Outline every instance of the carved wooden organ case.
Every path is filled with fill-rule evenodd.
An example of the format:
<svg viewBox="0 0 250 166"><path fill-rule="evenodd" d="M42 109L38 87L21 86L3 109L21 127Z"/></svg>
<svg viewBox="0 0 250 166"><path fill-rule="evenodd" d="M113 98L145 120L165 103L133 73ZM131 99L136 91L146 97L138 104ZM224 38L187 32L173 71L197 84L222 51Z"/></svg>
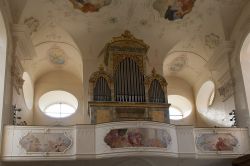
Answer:
<svg viewBox="0 0 250 166"><path fill-rule="evenodd" d="M129 31L125 31L120 37L114 37L112 41L106 45L102 52L104 55L104 61L105 67L101 66L98 71L92 74L90 78L90 82L89 95L90 99L89 104L89 111L92 123L100 123L113 121L132 120L148 120L169 123L169 106L167 98L167 82L163 77L156 73L154 69L153 69L151 74L146 76L146 55L149 48L143 41L135 38Z"/></svg>

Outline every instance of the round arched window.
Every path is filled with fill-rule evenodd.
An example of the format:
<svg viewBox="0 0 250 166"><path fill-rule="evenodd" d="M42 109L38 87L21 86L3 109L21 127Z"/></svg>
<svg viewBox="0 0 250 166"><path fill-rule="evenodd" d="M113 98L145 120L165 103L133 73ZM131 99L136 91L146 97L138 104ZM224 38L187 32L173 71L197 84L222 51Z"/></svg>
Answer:
<svg viewBox="0 0 250 166"><path fill-rule="evenodd" d="M170 106L169 111L169 113L170 119L175 120L179 120L183 118L183 114L181 110L173 106Z"/></svg>
<svg viewBox="0 0 250 166"><path fill-rule="evenodd" d="M23 75L23 77L22 77L24 81L23 86L23 94L26 106L27 106L27 108L31 110L33 106L33 102L34 92L33 84L29 75L27 72L24 72Z"/></svg>
<svg viewBox="0 0 250 166"><path fill-rule="evenodd" d="M171 120L179 120L184 118L191 114L192 110L192 106L189 100L186 98L182 96L178 95L169 95L168 97L168 101L171 105L169 109L169 115Z"/></svg>
<svg viewBox="0 0 250 166"><path fill-rule="evenodd" d="M75 96L65 91L50 91L41 96L39 100L39 107L41 111L45 114L50 117L57 118L64 118L72 115L76 111L78 106L78 102Z"/></svg>
<svg viewBox="0 0 250 166"><path fill-rule="evenodd" d="M196 105L199 112L206 112L208 108L208 107L212 105L215 97L215 86L214 82L210 81L206 81L201 87L198 92L196 98Z"/></svg>

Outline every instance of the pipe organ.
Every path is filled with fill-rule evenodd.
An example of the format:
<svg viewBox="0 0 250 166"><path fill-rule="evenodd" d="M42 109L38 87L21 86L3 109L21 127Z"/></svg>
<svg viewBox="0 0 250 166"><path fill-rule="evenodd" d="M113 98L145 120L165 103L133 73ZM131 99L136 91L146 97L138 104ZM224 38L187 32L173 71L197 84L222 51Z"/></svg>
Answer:
<svg viewBox="0 0 250 166"><path fill-rule="evenodd" d="M156 80L152 81L152 82L149 89L149 102L151 102L164 103L165 101L164 91L162 89L158 80Z"/></svg>
<svg viewBox="0 0 250 166"><path fill-rule="evenodd" d="M139 67L135 61L130 58L126 58L122 61L121 61L114 72L114 91L115 93L114 100L120 102L145 102L145 93L144 80L144 76L142 72L140 71Z"/></svg>
<svg viewBox="0 0 250 166"><path fill-rule="evenodd" d="M94 101L111 101L111 91L108 85L107 81L104 77L100 76L96 82L94 89Z"/></svg>
<svg viewBox="0 0 250 166"><path fill-rule="evenodd" d="M169 106L167 98L167 81L153 69L151 75L146 75L146 55L149 48L143 41L135 38L129 31L125 31L120 37L114 37L112 41L106 45L102 52L104 53L104 61L105 67L101 66L98 71L92 74L90 78L89 99L89 114L91 117L92 124L114 121L133 120L148 120L169 123Z"/></svg>

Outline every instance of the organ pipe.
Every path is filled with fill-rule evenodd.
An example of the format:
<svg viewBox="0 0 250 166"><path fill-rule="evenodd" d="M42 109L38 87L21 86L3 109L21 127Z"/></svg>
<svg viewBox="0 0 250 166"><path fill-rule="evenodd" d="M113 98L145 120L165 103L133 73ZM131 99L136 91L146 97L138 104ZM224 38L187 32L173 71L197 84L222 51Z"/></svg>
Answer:
<svg viewBox="0 0 250 166"><path fill-rule="evenodd" d="M111 99L111 91L107 82L105 78L101 77L99 77L96 82L94 89L94 100L97 101L110 101Z"/></svg>
<svg viewBox="0 0 250 166"><path fill-rule="evenodd" d="M163 90L158 80L156 80L156 79L152 81L149 89L149 100L150 102L163 103L165 102L165 95Z"/></svg>
<svg viewBox="0 0 250 166"><path fill-rule="evenodd" d="M119 84L115 86L115 91L116 98L115 96L116 101L135 102L140 102L145 101L145 94L144 77L139 68L139 67L133 59L129 58L125 58L118 66L117 69L114 74L115 84Z"/></svg>

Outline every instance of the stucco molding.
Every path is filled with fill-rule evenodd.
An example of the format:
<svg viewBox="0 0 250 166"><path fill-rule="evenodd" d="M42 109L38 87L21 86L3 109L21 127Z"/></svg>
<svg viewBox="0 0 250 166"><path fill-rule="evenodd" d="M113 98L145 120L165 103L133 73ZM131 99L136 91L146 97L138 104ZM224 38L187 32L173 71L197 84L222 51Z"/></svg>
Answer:
<svg viewBox="0 0 250 166"><path fill-rule="evenodd" d="M12 30L15 44L16 48L15 49L15 53L20 59L21 60L31 60L36 54L32 43L32 39L31 39L29 30L27 26L26 25L18 24L13 24L12 26Z"/></svg>

